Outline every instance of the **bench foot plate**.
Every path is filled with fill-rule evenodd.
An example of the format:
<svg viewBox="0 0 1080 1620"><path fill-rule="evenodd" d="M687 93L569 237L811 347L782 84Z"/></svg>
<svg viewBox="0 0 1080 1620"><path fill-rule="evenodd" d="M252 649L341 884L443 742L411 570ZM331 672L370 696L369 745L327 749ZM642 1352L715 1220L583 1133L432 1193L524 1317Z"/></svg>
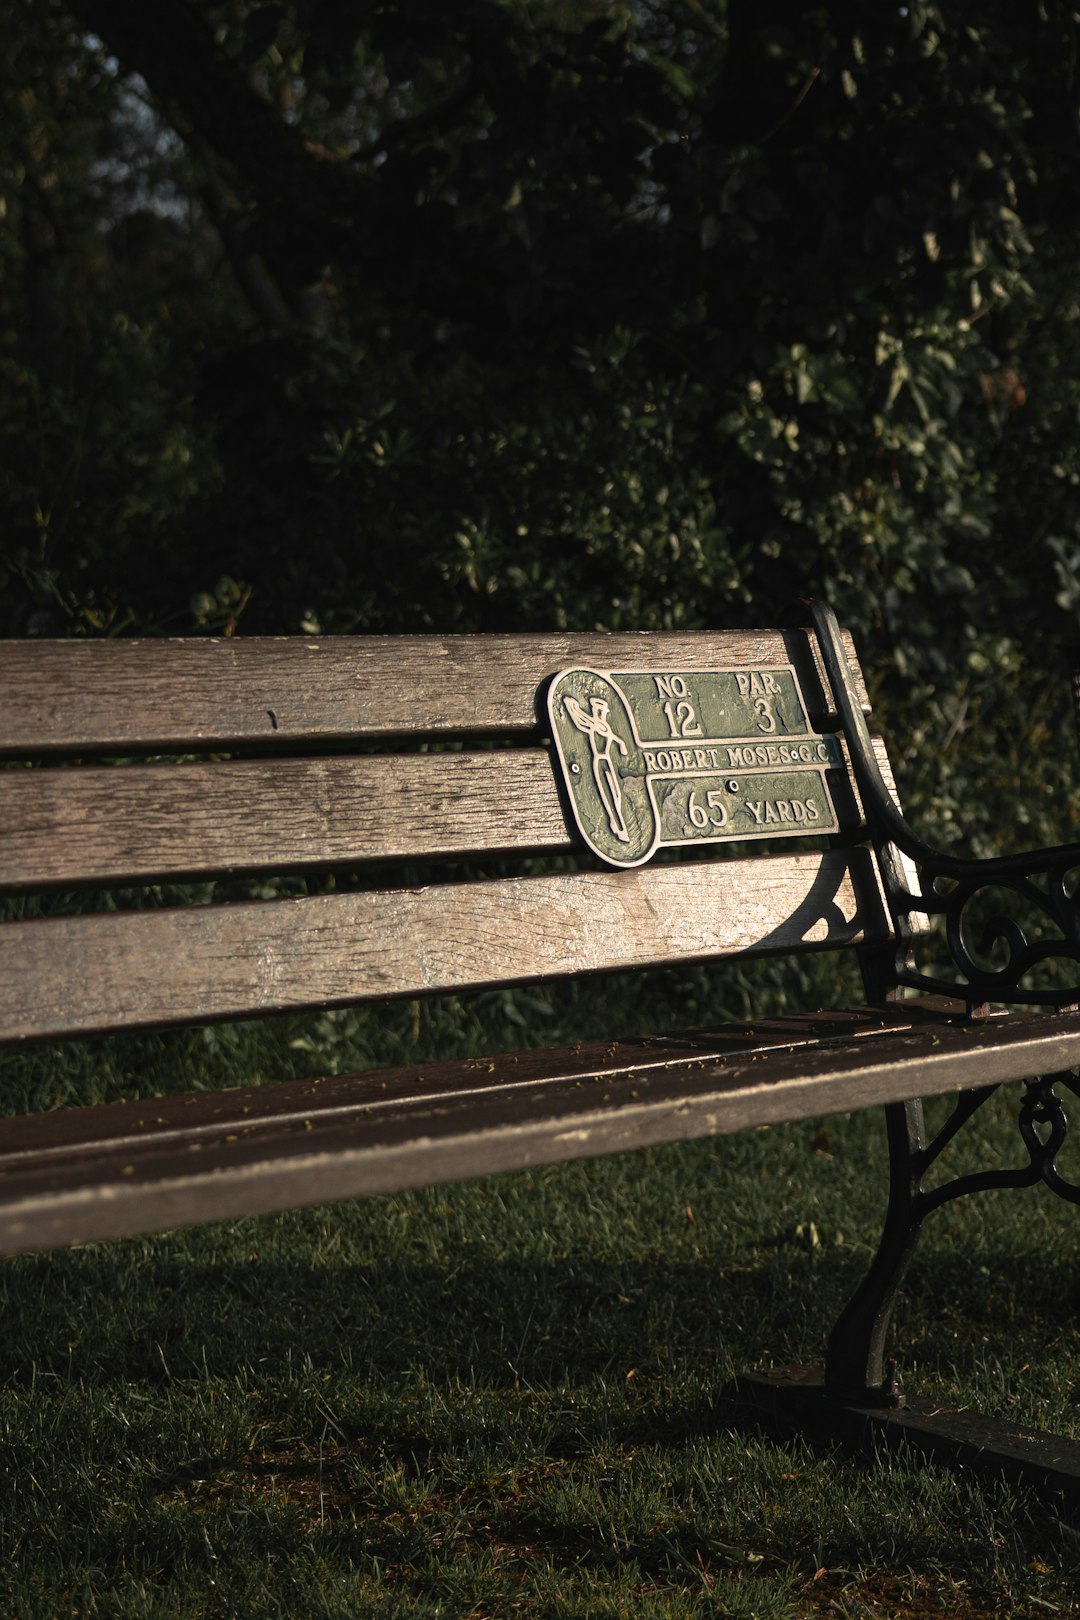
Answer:
<svg viewBox="0 0 1080 1620"><path fill-rule="evenodd" d="M952 1409L924 1397L909 1396L902 1410L836 1399L825 1393L822 1367L794 1367L763 1374L743 1375L725 1390L735 1421L783 1434L801 1433L814 1442L834 1443L857 1453L872 1455L882 1446L909 1447L926 1460L999 1478L1027 1487L1041 1496L1080 1498L1080 1443L1044 1432L1025 1430L1003 1419L986 1417L968 1409Z"/></svg>

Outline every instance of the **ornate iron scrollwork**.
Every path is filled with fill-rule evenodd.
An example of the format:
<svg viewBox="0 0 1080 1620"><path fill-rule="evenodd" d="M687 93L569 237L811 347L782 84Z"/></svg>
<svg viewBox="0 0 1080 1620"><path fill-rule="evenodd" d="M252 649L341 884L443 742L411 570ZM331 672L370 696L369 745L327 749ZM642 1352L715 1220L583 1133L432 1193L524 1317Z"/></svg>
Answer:
<svg viewBox="0 0 1080 1620"><path fill-rule="evenodd" d="M933 848L910 827L892 797L878 765L834 612L825 604L811 604L811 613L896 930L895 962L885 989L901 986L967 1003L970 1012L990 1001L1068 1008L1080 1003L1080 844L981 860L950 855ZM896 1405L890 1380L882 1384L884 1342L894 1301L923 1222L936 1208L973 1192L1043 1183L1069 1202L1080 1203L1080 1188L1056 1168L1069 1123L1056 1085L1080 1098L1080 1080L1062 1073L1028 1079L1018 1121L1028 1163L964 1173L927 1186L929 1174L947 1146L996 1089L994 1085L960 1093L944 1125L928 1140L920 1101L887 1106L890 1166L889 1204L875 1260L833 1330L826 1361L826 1386L835 1397ZM920 968L913 954L918 947L942 949L950 960L945 970ZM1031 981L1049 963L1072 969L1059 983ZM923 917L940 919L944 926L930 935L920 922Z"/></svg>
<svg viewBox="0 0 1080 1620"><path fill-rule="evenodd" d="M824 603L813 603L810 610L846 738L870 833L876 848L899 938L895 982L925 993L958 997L973 1005L990 1001L1064 1008L1080 1004L1080 974L1071 973L1067 983L1031 983L1031 975L1051 961L1080 966L1080 844L981 860L950 855L927 844L909 825L892 798L877 763L834 612ZM919 969L912 956L918 916L941 917L954 976ZM999 897L999 907L980 917L980 907ZM1001 900L1022 913L1018 919L1000 908Z"/></svg>
<svg viewBox="0 0 1080 1620"><path fill-rule="evenodd" d="M1056 1086L1062 1086L1080 1098L1080 1082L1071 1073L1056 1073L1027 1080L1017 1120L1028 1163L959 1173L930 1186L926 1183L948 1145L998 1088L993 1084L959 1093L943 1125L927 1139L921 1102L894 1104L886 1108L890 1166L889 1202L875 1259L834 1327L826 1358L826 1387L834 1397L870 1406L904 1404L884 1370L884 1347L893 1305L924 1221L936 1210L964 1196L993 1189L1028 1187L1042 1181L1050 1190L1071 1203L1080 1204L1080 1187L1060 1173L1056 1161L1066 1139L1069 1122Z"/></svg>
<svg viewBox="0 0 1080 1620"><path fill-rule="evenodd" d="M955 1176L933 1188L923 1186L926 1174L966 1120L994 1094L995 1085L962 1093L944 1126L928 1144L912 1153L911 1167L914 1177L913 1212L919 1220L945 1203L979 1191L1030 1186L1041 1180L1054 1192L1072 1203L1080 1203L1080 1187L1066 1179L1057 1168L1056 1160L1066 1140L1069 1122L1064 1106L1054 1087L1061 1084L1080 1097L1080 1083L1068 1072L1036 1077L1026 1082L1017 1122L1029 1162L1023 1166L971 1172Z"/></svg>
<svg viewBox="0 0 1080 1620"><path fill-rule="evenodd" d="M1069 1122L1062 1100L1053 1089L1056 1084L1062 1085L1080 1098L1080 1082L1068 1072L1042 1077L1028 1083L1019 1118L1020 1131L1029 1155L1032 1179L1041 1179L1051 1191L1069 1202L1080 1204L1080 1187L1063 1176L1057 1168L1056 1159L1065 1141ZM1046 1136L1039 1135L1039 1127L1046 1127Z"/></svg>

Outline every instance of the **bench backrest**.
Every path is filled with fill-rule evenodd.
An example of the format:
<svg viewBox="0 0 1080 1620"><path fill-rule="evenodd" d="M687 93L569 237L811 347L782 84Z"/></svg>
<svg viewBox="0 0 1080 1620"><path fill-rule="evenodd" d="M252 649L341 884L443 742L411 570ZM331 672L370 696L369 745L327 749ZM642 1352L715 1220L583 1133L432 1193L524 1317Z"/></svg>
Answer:
<svg viewBox="0 0 1080 1620"><path fill-rule="evenodd" d="M813 730L830 734L836 712L813 636L797 630L721 633L0 643L0 754L33 767L0 769L0 887L9 892L262 873L360 873L372 863L478 860L580 854L577 869L399 884L273 899L80 914L10 921L0 926L0 1039L53 1037L479 987L609 969L886 942L893 935L871 849L858 845L862 817L841 740L831 746L828 776L838 835L776 847L771 838L807 828L762 824L766 845L690 848L626 871L604 869L584 847L554 761L544 695L559 670L614 671L664 677L675 762L693 775L700 722L678 705L692 671L794 669Z"/></svg>

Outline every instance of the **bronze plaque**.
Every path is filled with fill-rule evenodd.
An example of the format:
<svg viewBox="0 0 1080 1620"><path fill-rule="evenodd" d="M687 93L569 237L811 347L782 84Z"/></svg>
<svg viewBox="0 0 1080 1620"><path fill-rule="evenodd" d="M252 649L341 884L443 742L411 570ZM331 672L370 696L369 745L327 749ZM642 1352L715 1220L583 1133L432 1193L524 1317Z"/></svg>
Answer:
<svg viewBox="0 0 1080 1620"><path fill-rule="evenodd" d="M837 737L813 733L793 666L774 666L648 673L609 673L582 667L561 672L552 680L547 703L554 739L576 824L589 847L606 862L623 867L641 865L661 846L761 838L819 835L839 830L825 771L844 764Z"/></svg>

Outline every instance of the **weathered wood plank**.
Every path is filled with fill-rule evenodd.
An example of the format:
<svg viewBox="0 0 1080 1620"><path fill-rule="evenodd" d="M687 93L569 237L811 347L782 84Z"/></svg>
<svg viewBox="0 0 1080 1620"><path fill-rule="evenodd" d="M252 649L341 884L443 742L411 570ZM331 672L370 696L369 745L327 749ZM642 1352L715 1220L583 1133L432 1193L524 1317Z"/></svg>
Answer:
<svg viewBox="0 0 1080 1620"><path fill-rule="evenodd" d="M0 752L175 750L284 745L452 732L535 731L538 688L556 670L581 663L607 669L670 669L795 661L816 724L828 720L827 686L814 640L806 631L725 631L713 632L515 636L260 638L0 643Z"/></svg>
<svg viewBox="0 0 1080 1620"><path fill-rule="evenodd" d="M536 748L481 752L234 761L187 764L0 771L0 889L17 890L47 884L138 881L224 872L283 871L354 865L370 860L428 858L520 851L564 851L581 845L565 820L548 751ZM830 773L842 830L853 835L863 825L857 802L839 771ZM878 748L883 770L889 770L883 748Z"/></svg>
<svg viewBox="0 0 1080 1620"><path fill-rule="evenodd" d="M1080 1064L1080 1026L1073 1015L1013 1016L965 1025L911 1015L901 1006L820 1043L812 1032L795 1032L789 1045L774 1025L763 1048L748 1030L446 1064L101 1108L6 1122L0 1129L0 1253L13 1253L315 1204L756 1126L1050 1072Z"/></svg>
<svg viewBox="0 0 1080 1620"><path fill-rule="evenodd" d="M857 849L774 857L644 867L631 872L589 872L263 902L39 920L0 927L0 1030L8 1039L63 1035L433 992L620 968L845 945L889 937L872 853Z"/></svg>
<svg viewBox="0 0 1080 1620"><path fill-rule="evenodd" d="M568 1047L525 1050L485 1057L444 1060L270 1084L262 1083L90 1107L58 1109L0 1119L0 1183L29 1156L42 1163L45 1154L124 1152L151 1134L157 1147L169 1141L190 1142L209 1132L274 1128L308 1120L325 1121L339 1112L369 1107L427 1103L469 1092L634 1073L670 1064L777 1050L795 1050L923 1027L936 1028L963 1015L963 1004L930 997L886 1004L770 1018L666 1035L577 1043Z"/></svg>
<svg viewBox="0 0 1080 1620"><path fill-rule="evenodd" d="M548 753L538 748L459 753L286 759L0 772L0 888L13 889L64 882L137 880L228 871L295 870L392 858L429 857L520 850L565 850L571 846Z"/></svg>

